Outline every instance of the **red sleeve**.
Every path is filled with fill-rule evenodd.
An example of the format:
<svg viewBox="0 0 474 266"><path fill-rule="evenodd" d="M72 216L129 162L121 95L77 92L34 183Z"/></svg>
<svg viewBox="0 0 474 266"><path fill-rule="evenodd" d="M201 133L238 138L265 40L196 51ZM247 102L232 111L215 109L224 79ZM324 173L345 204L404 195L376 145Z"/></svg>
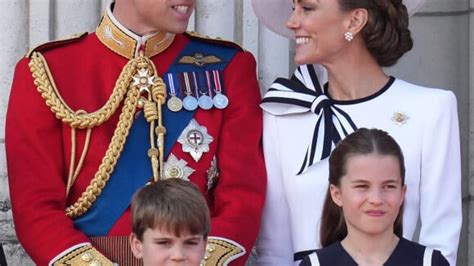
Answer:
<svg viewBox="0 0 474 266"><path fill-rule="evenodd" d="M49 109L34 85L31 73L28 66L28 59L24 58L18 64L16 68L7 112L6 125L6 146L8 174L14 221L19 241L36 264L41 265L47 265L50 260L63 251L74 245L88 241L87 237L80 232L74 229L72 221L65 214L66 201L65 190L65 181L66 171L63 153L62 136L62 124Z"/></svg>
<svg viewBox="0 0 474 266"><path fill-rule="evenodd" d="M214 193L214 203L212 215L212 229L211 236L225 237L237 242L246 248L246 255L234 261L231 265L244 265L251 251L257 236L261 219L261 214L265 197L266 179L261 141L262 125L262 113L259 105L261 98L256 73L256 63L252 55L248 52L238 52L224 71L225 92L229 99L229 105L224 111L223 122L217 152L218 163L220 170L220 177Z"/></svg>

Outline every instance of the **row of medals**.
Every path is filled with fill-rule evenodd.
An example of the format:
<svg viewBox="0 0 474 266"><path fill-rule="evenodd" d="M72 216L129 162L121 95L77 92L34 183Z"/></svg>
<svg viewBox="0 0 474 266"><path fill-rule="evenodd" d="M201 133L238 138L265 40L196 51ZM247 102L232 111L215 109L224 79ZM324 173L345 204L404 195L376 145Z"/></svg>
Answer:
<svg viewBox="0 0 474 266"><path fill-rule="evenodd" d="M196 110L198 107L205 110L208 110L214 107L218 109L223 109L227 107L229 102L228 98L224 94L217 92L212 98L206 94L201 95L198 99L192 95L188 95L182 100L174 94L170 94L170 98L167 101L167 106L170 111L177 112L181 111L184 107L185 110L192 111Z"/></svg>

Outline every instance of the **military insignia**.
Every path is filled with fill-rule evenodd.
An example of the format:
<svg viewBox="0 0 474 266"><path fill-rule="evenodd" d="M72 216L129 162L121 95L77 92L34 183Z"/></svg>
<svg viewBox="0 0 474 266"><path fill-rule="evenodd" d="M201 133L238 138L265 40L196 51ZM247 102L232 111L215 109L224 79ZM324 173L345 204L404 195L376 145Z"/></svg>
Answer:
<svg viewBox="0 0 474 266"><path fill-rule="evenodd" d="M155 76L150 76L150 75L147 69L143 68L139 69L137 74L133 77L133 86L138 86L141 92L145 91L149 92L149 86L155 85Z"/></svg>
<svg viewBox="0 0 474 266"><path fill-rule="evenodd" d="M168 79L168 83L170 88L170 97L167 101L167 106L169 110L175 112L179 112L183 107L183 103L176 95L176 90L174 84L173 75L170 73L167 74Z"/></svg>
<svg viewBox="0 0 474 266"><path fill-rule="evenodd" d="M105 26L103 30L103 33L104 37L113 41L118 45L123 48L124 47L124 43L121 41L115 38L113 34L112 28L109 26Z"/></svg>
<svg viewBox="0 0 474 266"><path fill-rule="evenodd" d="M215 87L215 93L216 93L212 100L215 107L219 109L225 109L228 105L229 101L227 97L222 93L221 78L220 74L218 70L213 70L212 73L214 81ZM210 77L210 73L206 71L206 76L208 80L210 80L209 75Z"/></svg>
<svg viewBox="0 0 474 266"><path fill-rule="evenodd" d="M209 152L209 144L213 141L213 137L207 133L207 128L198 124L195 119L192 119L188 125L183 131L177 141L182 144L182 148L183 152L188 152L197 163L204 152Z"/></svg>
<svg viewBox="0 0 474 266"><path fill-rule="evenodd" d="M207 64L212 64L221 62L222 60L216 56L212 55L208 55L206 56L200 53L197 53L192 56L187 55L180 58L178 62L184 64L193 64L197 66L201 67Z"/></svg>
<svg viewBox="0 0 474 266"><path fill-rule="evenodd" d="M215 184L216 184L220 174L220 170L218 169L217 162L217 158L218 157L214 156L211 162L211 165L207 171L207 187L208 191L214 188Z"/></svg>
<svg viewBox="0 0 474 266"><path fill-rule="evenodd" d="M170 154L167 161L164 164L164 179L174 178L178 178L186 180L189 180L189 177L195 170L188 166L186 161L182 159L178 160L176 156L172 154Z"/></svg>
<svg viewBox="0 0 474 266"><path fill-rule="evenodd" d="M171 96L169 100L168 98L167 105L168 109L171 111L175 112L179 112L183 107L183 102L175 95L171 94L170 96Z"/></svg>
<svg viewBox="0 0 474 266"><path fill-rule="evenodd" d="M212 98L204 93L199 97L198 103L199 107L204 110L208 110L212 108L213 107L213 103Z"/></svg>
<svg viewBox="0 0 474 266"><path fill-rule="evenodd" d="M213 98L213 103L216 108L221 109L225 109L228 105L229 101L227 97L224 95L220 93L216 93L216 94Z"/></svg>
<svg viewBox="0 0 474 266"><path fill-rule="evenodd" d="M193 91L192 93L190 81L188 73L184 72L186 73L183 73L185 86L186 90L185 92L186 96L183 100L183 105L185 109L189 111L193 111L197 109L198 105L198 101L193 95Z"/></svg>
<svg viewBox="0 0 474 266"><path fill-rule="evenodd" d="M395 112L392 117L391 120L395 122L398 126L401 126L406 123L409 118L407 115L401 112Z"/></svg>
<svg viewBox="0 0 474 266"><path fill-rule="evenodd" d="M183 105L184 109L188 110L189 111L193 111L197 109L198 105L198 100L194 97L189 94L183 99Z"/></svg>

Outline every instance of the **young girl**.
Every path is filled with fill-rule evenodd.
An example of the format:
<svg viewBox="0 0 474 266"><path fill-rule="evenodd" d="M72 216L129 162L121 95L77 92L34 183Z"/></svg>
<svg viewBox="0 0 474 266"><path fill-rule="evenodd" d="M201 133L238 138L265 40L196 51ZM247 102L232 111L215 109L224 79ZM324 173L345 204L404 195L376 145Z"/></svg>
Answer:
<svg viewBox="0 0 474 266"><path fill-rule="evenodd" d="M329 186L324 204L320 232L320 237L322 248L306 256L301 262L301 266L316 265L442 265L449 265L444 256L438 251L410 241L402 237L402 220L404 199L407 188L405 184L405 169L402 151L394 139L383 130L361 128L339 143L331 155L329 161Z"/></svg>

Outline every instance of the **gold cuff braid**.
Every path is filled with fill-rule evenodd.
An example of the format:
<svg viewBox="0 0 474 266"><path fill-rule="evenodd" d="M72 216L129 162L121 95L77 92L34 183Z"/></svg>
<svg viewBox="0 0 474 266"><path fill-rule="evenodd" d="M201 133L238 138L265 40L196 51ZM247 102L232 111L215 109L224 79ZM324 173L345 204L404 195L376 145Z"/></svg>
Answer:
<svg viewBox="0 0 474 266"><path fill-rule="evenodd" d="M86 245L72 251L59 259L52 264L54 266L64 266L68 265L81 266L110 266L114 265L113 262L108 259L102 254L90 245Z"/></svg>
<svg viewBox="0 0 474 266"><path fill-rule="evenodd" d="M242 256L246 253L244 248L237 243L233 241L224 238L210 237L207 244L205 257L201 263L201 266L223 266L227 265L232 261Z"/></svg>

